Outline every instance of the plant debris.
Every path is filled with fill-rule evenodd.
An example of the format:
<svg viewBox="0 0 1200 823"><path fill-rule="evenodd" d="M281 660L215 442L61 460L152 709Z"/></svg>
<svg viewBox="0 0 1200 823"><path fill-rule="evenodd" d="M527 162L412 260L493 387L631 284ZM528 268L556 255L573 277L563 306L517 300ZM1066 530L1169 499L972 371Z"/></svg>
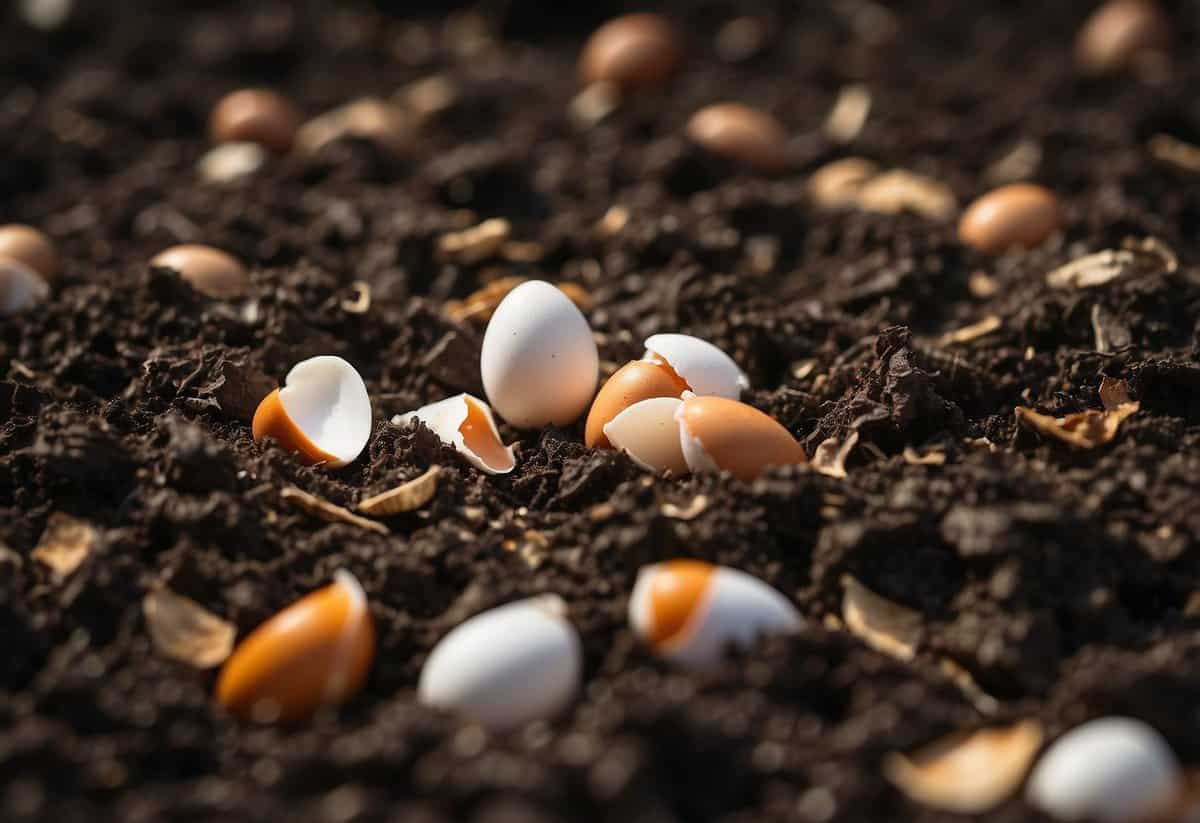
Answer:
<svg viewBox="0 0 1200 823"><path fill-rule="evenodd" d="M1140 402L1127 401L1102 411L1090 410L1076 413L1059 418L1042 414L1028 407L1017 407L1015 411L1018 420L1038 432L1080 448L1092 448L1109 443L1114 439L1122 422L1140 409Z"/></svg>
<svg viewBox="0 0 1200 823"><path fill-rule="evenodd" d="M922 618L919 613L876 594L850 575L843 575L841 581L844 591L842 605L842 621L850 632L876 650L903 661L911 661L915 656L923 634Z"/></svg>
<svg viewBox="0 0 1200 823"><path fill-rule="evenodd" d="M687 505L682 507L670 502L662 504L660 510L663 515L669 518L686 521L695 519L708 508L709 500L706 495L698 494Z"/></svg>
<svg viewBox="0 0 1200 823"><path fill-rule="evenodd" d="M868 88L860 84L852 84L842 88L836 101L823 125L824 134L836 143L850 143L858 137L867 121L872 106L872 97Z"/></svg>
<svg viewBox="0 0 1200 823"><path fill-rule="evenodd" d="M1117 250L1109 249L1081 257L1053 270L1046 275L1046 282L1050 287L1058 289L1079 289L1094 288L1124 277L1137 277L1149 274L1174 272L1178 265L1174 252L1152 237L1138 240L1126 240L1124 248Z"/></svg>
<svg viewBox="0 0 1200 823"><path fill-rule="evenodd" d="M39 541L31 553L32 558L50 568L58 580L68 577L80 567L98 543L100 533L89 523L61 512L57 512L51 515Z"/></svg>
<svg viewBox="0 0 1200 823"><path fill-rule="evenodd" d="M236 633L236 625L216 616L191 599L177 594L162 586L156 586L142 600L142 610L149 634L158 651L165 656L200 669L213 668L223 663L233 650Z"/></svg>
<svg viewBox="0 0 1200 823"><path fill-rule="evenodd" d="M841 479L847 478L848 474L845 468L845 461L859 440L859 435L857 431L852 431L843 441L833 438L828 438L820 443L815 450L810 461L812 468L824 475Z"/></svg>
<svg viewBox="0 0 1200 823"><path fill-rule="evenodd" d="M938 340L942 346L964 344L988 335L1002 328L1003 322L998 315L989 315L978 322L945 334Z"/></svg>
<svg viewBox="0 0 1200 823"><path fill-rule="evenodd" d="M920 453L910 446L906 446L903 451L902 456L905 462L910 465L944 465L946 462L946 453L938 451L930 451L923 454Z"/></svg>
<svg viewBox="0 0 1200 823"><path fill-rule="evenodd" d="M437 252L439 259L464 265L474 265L497 255L509 240L511 229L510 221L500 218L492 218L472 227L443 235L438 241Z"/></svg>
<svg viewBox="0 0 1200 823"><path fill-rule="evenodd" d="M364 514L377 517L394 515L419 509L431 500L436 492L441 468L435 464L419 476L394 488L358 502L357 509Z"/></svg>
<svg viewBox="0 0 1200 823"><path fill-rule="evenodd" d="M289 486L280 491L280 500L292 503L310 514L328 522L339 522L352 525L381 534L389 534L388 528L379 522L360 517L347 509L329 502L293 486Z"/></svg>
<svg viewBox="0 0 1200 823"><path fill-rule="evenodd" d="M858 206L867 211L888 214L897 214L907 210L932 220L943 221L953 216L958 207L957 200L950 188L938 180L902 169L894 169L878 175L868 181L859 189L855 200Z"/></svg>

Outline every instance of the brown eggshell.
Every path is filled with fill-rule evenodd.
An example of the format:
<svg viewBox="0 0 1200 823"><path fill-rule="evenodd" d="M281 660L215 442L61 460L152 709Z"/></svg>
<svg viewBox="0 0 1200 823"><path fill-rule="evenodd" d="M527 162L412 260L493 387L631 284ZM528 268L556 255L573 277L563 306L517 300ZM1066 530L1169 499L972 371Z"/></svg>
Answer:
<svg viewBox="0 0 1200 823"><path fill-rule="evenodd" d="M694 113L686 127L687 136L695 143L711 153L758 171L772 173L786 171L792 164L788 148L789 136L784 126L772 115L739 103L712 104Z"/></svg>
<svg viewBox="0 0 1200 823"><path fill-rule="evenodd" d="M311 716L318 708L340 704L357 692L365 681L374 653L374 629L362 591L352 576L341 572L337 581L293 603L253 631L238 647L225 664L217 682L217 699L226 710L243 720L295 722Z"/></svg>
<svg viewBox="0 0 1200 823"><path fill-rule="evenodd" d="M229 94L220 100L211 113L209 124L210 137L215 143L246 142L255 143L270 151L281 154L291 151L301 122L300 112L287 100L277 93L263 89L242 89Z"/></svg>
<svg viewBox="0 0 1200 823"><path fill-rule="evenodd" d="M657 649L668 644L684 630L695 613L711 582L716 567L701 561L684 559L662 562L652 585L649 604L651 618L648 642L651 647Z"/></svg>
<svg viewBox="0 0 1200 823"><path fill-rule="evenodd" d="M0 257L12 258L24 264L38 273L48 282L53 282L59 270L59 258L54 244L44 233L33 227L21 224L7 224L0 227Z"/></svg>
<svg viewBox="0 0 1200 823"><path fill-rule="evenodd" d="M579 68L580 79L586 85L601 82L608 83L627 91L658 88L664 86L677 72L684 56L681 38L673 25L663 17L649 13L635 13L616 18L599 27L587 41L580 57Z"/></svg>
<svg viewBox="0 0 1200 823"><path fill-rule="evenodd" d="M150 265L174 269L199 292L207 296L218 299L237 297L244 293L248 285L248 276L244 265L230 254L210 246L195 244L184 244L168 248L152 258Z"/></svg>
<svg viewBox="0 0 1200 823"><path fill-rule="evenodd" d="M1112 0L1102 6L1085 22L1076 41L1075 56L1077 64L1084 73L1098 75L1117 73L1128 68L1141 56L1148 53L1165 53L1170 46L1171 30L1169 21L1158 5L1150 0Z"/></svg>
<svg viewBox="0 0 1200 823"><path fill-rule="evenodd" d="M729 472L743 481L754 480L766 466L802 464L808 461L803 447L779 422L753 407L735 400L713 396L693 396L684 401L678 413L685 454L694 471L702 469L694 463L688 447L698 445L717 468Z"/></svg>
<svg viewBox="0 0 1200 823"><path fill-rule="evenodd" d="M255 413L252 423L252 432L255 442L260 442L264 437L271 436L283 449L296 453L301 462L310 465L323 462L337 465L341 462L337 457L322 450L306 435L287 413L280 398L280 389L277 388L261 401Z"/></svg>
<svg viewBox="0 0 1200 823"><path fill-rule="evenodd" d="M602 428L621 412L633 404L643 400L661 397L678 397L689 387L674 371L664 364L642 360L629 362L614 373L599 391L590 409L585 426L585 445L596 448L611 448L611 445Z"/></svg>
<svg viewBox="0 0 1200 823"><path fill-rule="evenodd" d="M1063 212L1058 198L1045 187L1029 183L1014 183L997 188L974 201L963 214L959 223L958 232L961 242L987 254L998 253L1013 247L1030 248L1039 245L1063 225Z"/></svg>

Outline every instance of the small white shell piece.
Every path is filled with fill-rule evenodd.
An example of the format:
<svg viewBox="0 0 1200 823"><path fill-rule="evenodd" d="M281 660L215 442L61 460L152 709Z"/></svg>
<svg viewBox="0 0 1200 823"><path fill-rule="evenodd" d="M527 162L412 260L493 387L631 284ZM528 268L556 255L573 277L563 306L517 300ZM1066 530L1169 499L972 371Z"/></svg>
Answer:
<svg viewBox="0 0 1200 823"><path fill-rule="evenodd" d="M33 269L17 260L8 258L0 258L0 316L13 315L24 311L45 300L49 293L49 286L45 279Z"/></svg>
<svg viewBox="0 0 1200 823"><path fill-rule="evenodd" d="M708 341L687 334L670 333L653 335L645 340L644 345L646 349L643 359L660 359L668 364L674 372L685 381L693 392L699 395L715 395L735 399L740 399L741 392L749 388L749 380L729 355Z"/></svg>
<svg viewBox="0 0 1200 823"><path fill-rule="evenodd" d="M288 416L310 441L324 452L338 459L330 463L334 467L346 465L356 459L369 441L372 425L372 412L370 400L364 381L352 365L340 357L328 355L310 358L295 365L286 376L285 385L279 392L279 400Z"/></svg>
<svg viewBox="0 0 1200 823"><path fill-rule="evenodd" d="M793 633L801 627L803 619L792 603L781 593L757 578L739 570L726 567L716 567L706 589L680 633L658 649L660 656L682 667L697 669L714 666L722 660L728 648L749 649L764 635ZM649 601L653 595L655 578L665 570L660 563L640 569L629 605L629 620L634 632L643 639L653 635L653 610Z"/></svg>
<svg viewBox="0 0 1200 823"><path fill-rule="evenodd" d="M679 425L674 416L682 401L677 398L652 398L635 403L622 411L603 427L604 434L616 449L624 450L636 464L647 470L657 472L670 471L678 475L687 473L688 467L680 446Z"/></svg>
<svg viewBox="0 0 1200 823"><path fill-rule="evenodd" d="M444 443L450 445L475 467L489 474L505 474L511 472L515 466L515 456L511 446L503 444L491 410L487 403L469 394L463 393L425 406L415 411L394 416L391 421L393 425L404 427L420 421L433 430ZM462 430L472 410L468 404L474 405L486 425L484 431L473 431L468 442L468 435Z"/></svg>
<svg viewBox="0 0 1200 823"><path fill-rule="evenodd" d="M1140 720L1123 717L1107 717L1088 722L1064 734L1047 749L1032 772L1026 787L1026 797L1030 803L1059 820L1071 821L1087 819L1115 823L1150 819L1169 808L1182 784L1180 767L1170 747L1156 730Z"/></svg>
<svg viewBox="0 0 1200 823"><path fill-rule="evenodd" d="M455 712L496 732L511 729L533 721L552 718L574 699L581 681L582 653L578 634L566 618L566 603L557 595L542 595L501 606L477 615L454 628L438 643L424 665L419 681L418 696L420 703Z"/></svg>
<svg viewBox="0 0 1200 823"><path fill-rule="evenodd" d="M683 403L697 394L685 390L674 412L679 439L681 453L688 469L695 473L719 473L721 469L712 457L704 448L698 437L694 436L686 424L682 409Z"/></svg>

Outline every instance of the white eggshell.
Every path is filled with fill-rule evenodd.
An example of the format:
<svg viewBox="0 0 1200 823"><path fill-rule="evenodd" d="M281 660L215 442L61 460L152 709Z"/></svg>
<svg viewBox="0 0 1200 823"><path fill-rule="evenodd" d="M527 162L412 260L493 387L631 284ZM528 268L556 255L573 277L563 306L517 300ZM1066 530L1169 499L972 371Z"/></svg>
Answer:
<svg viewBox="0 0 1200 823"><path fill-rule="evenodd" d="M279 394L279 400L288 416L318 448L338 459L331 466L345 465L355 460L369 441L372 425L372 411L369 396L363 379L351 364L338 356L317 356L299 363L291 369Z"/></svg>
<svg viewBox="0 0 1200 823"><path fill-rule="evenodd" d="M699 438L694 436L686 424L682 410L682 403L692 397L696 396L695 393L684 391L679 404L676 408L675 415L679 436L681 453L689 470L695 473L719 473L721 469L705 449Z"/></svg>
<svg viewBox="0 0 1200 823"><path fill-rule="evenodd" d="M1064 734L1047 749L1032 772L1026 787L1026 796L1029 802L1057 819L1069 821L1091 819L1112 823L1148 819L1169 807L1181 784L1180 767L1170 747L1157 731L1142 721L1123 717L1107 717L1088 722Z"/></svg>
<svg viewBox="0 0 1200 823"><path fill-rule="evenodd" d="M616 449L624 450L637 465L650 471L661 472L669 470L677 474L685 474L688 469L680 444L679 425L674 416L681 402L679 398L651 398L633 404L622 411L603 427L604 434Z"/></svg>
<svg viewBox="0 0 1200 823"><path fill-rule="evenodd" d="M453 629L436 646L426 662L419 680L418 696L421 703L460 714L493 730L503 730L555 716L572 701L580 685L582 662L581 643L573 626L566 619L566 603L556 595L545 595L511 603L477 615Z"/></svg>
<svg viewBox="0 0 1200 823"><path fill-rule="evenodd" d="M725 352L708 341L689 335L672 333L654 335L645 340L646 358L656 356L664 360L688 385L693 392L700 395L715 395L735 399L740 399L741 392L749 388L748 378Z"/></svg>
<svg viewBox="0 0 1200 823"><path fill-rule="evenodd" d="M801 615L784 595L760 580L739 570L718 566L704 594L679 636L670 639L669 644L659 650L662 657L687 668L705 668L720 663L729 647L749 650L764 634L782 634L796 632L804 622ZM664 571L658 564L641 569L628 606L630 624L638 636L644 638L652 634L650 599L655 576Z"/></svg>
<svg viewBox="0 0 1200 823"><path fill-rule="evenodd" d="M568 425L584 413L593 398L598 378L599 358L590 327L580 311L564 293L546 281L528 281L517 287L504 298L492 316L484 336L481 354L481 376L488 399L498 413L511 424L519 428L536 428L547 424Z"/></svg>
<svg viewBox="0 0 1200 823"><path fill-rule="evenodd" d="M49 293L49 286L45 279L34 270L18 260L7 258L0 258L0 316L13 315L24 311L45 300Z"/></svg>
<svg viewBox="0 0 1200 823"><path fill-rule="evenodd" d="M393 425L404 427L420 421L434 431L443 442L451 446L473 465L488 474L505 474L511 472L515 466L515 456L511 446L503 444L491 410L487 403L471 395L464 393L425 406L415 411L394 416L391 421ZM486 456L478 453L468 445L460 429L469 412L467 401L475 403L485 417L497 447L507 459L489 461Z"/></svg>

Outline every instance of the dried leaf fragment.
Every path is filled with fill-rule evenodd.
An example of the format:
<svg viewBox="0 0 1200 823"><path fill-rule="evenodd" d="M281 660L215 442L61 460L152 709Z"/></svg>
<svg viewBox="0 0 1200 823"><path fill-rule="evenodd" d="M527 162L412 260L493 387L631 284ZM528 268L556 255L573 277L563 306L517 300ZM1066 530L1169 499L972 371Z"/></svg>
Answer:
<svg viewBox="0 0 1200 823"><path fill-rule="evenodd" d="M511 225L508 220L501 218L492 218L464 230L448 233L440 237L437 244L437 255L439 260L466 265L473 265L488 259L498 254L511 235Z"/></svg>
<svg viewBox="0 0 1200 823"><path fill-rule="evenodd" d="M1080 448L1091 448L1111 442L1115 437L1122 422L1141 408L1137 401L1130 401L1102 411L1089 410L1058 418L1042 414L1026 407L1016 407L1017 419L1042 434Z"/></svg>
<svg viewBox="0 0 1200 823"><path fill-rule="evenodd" d="M1037 721L1029 719L1007 726L987 728L968 734L955 734L931 744L911 755L893 753L884 760L883 769L886 778L913 800L931 807L961 814L979 814L998 806L1018 789L1043 741L1043 729Z"/></svg>
<svg viewBox="0 0 1200 823"><path fill-rule="evenodd" d="M947 220L957 211L957 200L950 188L936 179L901 169L894 169L877 176L866 183L858 193L857 200L858 206L867 211L886 214L897 214L908 210L932 220Z"/></svg>
<svg viewBox="0 0 1200 823"><path fill-rule="evenodd" d="M818 445L810 462L811 467L822 474L843 480L849 476L845 468L846 460L858 441L860 434L856 431L852 431L844 441L840 441L836 438L828 438Z"/></svg>
<svg viewBox="0 0 1200 823"><path fill-rule="evenodd" d="M98 540L99 532L89 523L60 512L51 515L38 543L31 553L33 559L49 567L54 573L56 579L61 580L67 577L77 570L94 548Z"/></svg>
<svg viewBox="0 0 1200 823"><path fill-rule="evenodd" d="M354 525L381 534L388 534L389 530L382 524L356 515L350 511L293 486L288 486L280 492L280 499L294 504L308 513L328 522L340 522Z"/></svg>
<svg viewBox="0 0 1200 823"><path fill-rule="evenodd" d="M872 97L868 88L861 84L852 84L842 88L836 101L823 125L824 134L835 142L848 143L856 139L861 132L868 118L872 104Z"/></svg>
<svg viewBox="0 0 1200 823"><path fill-rule="evenodd" d="M845 575L840 579L844 590L842 609L842 618L849 631L877 651L907 662L914 659L923 631L921 614L880 596L849 575Z"/></svg>
<svg viewBox="0 0 1200 823"><path fill-rule="evenodd" d="M151 590L143 599L142 610L149 634L157 650L166 657L203 669L211 668L221 664L232 652L236 635L236 625L213 614L194 601L160 586Z"/></svg>
<svg viewBox="0 0 1200 823"><path fill-rule="evenodd" d="M1113 410L1131 402L1126 381L1105 376L1102 380L1098 392L1104 409Z"/></svg>
<svg viewBox="0 0 1200 823"><path fill-rule="evenodd" d="M990 334L1002 327L1003 323L1000 317L995 315L989 315L978 322L942 335L939 341L940 345L945 346L967 343Z"/></svg>
<svg viewBox="0 0 1200 823"><path fill-rule="evenodd" d="M942 452L932 451L926 453L922 455L910 446L906 446L903 452L903 458L908 465L944 465L946 461L946 454Z"/></svg>
<svg viewBox="0 0 1200 823"><path fill-rule="evenodd" d="M969 671L952 659L943 657L939 661L939 668L961 691L981 714L990 715L995 714L1000 708L999 702L980 687Z"/></svg>
<svg viewBox="0 0 1200 823"><path fill-rule="evenodd" d="M441 468L434 464L421 475L394 488L359 502L356 508L362 513L373 516L387 516L415 510L425 505L436 493Z"/></svg>
<svg viewBox="0 0 1200 823"><path fill-rule="evenodd" d="M505 276L492 281L461 301L447 301L443 310L446 316L455 321L460 322L473 319L483 321L488 320L505 296L527 279L519 276ZM567 282L558 282L557 286L582 312L589 312L594 305L594 299L582 286Z"/></svg>
<svg viewBox="0 0 1200 823"><path fill-rule="evenodd" d="M1161 273L1171 274L1179 267L1175 252L1155 237L1125 239L1121 250L1108 249L1081 257L1055 269L1046 275L1046 282L1050 287L1060 289L1080 289L1100 286L1122 277Z"/></svg>

